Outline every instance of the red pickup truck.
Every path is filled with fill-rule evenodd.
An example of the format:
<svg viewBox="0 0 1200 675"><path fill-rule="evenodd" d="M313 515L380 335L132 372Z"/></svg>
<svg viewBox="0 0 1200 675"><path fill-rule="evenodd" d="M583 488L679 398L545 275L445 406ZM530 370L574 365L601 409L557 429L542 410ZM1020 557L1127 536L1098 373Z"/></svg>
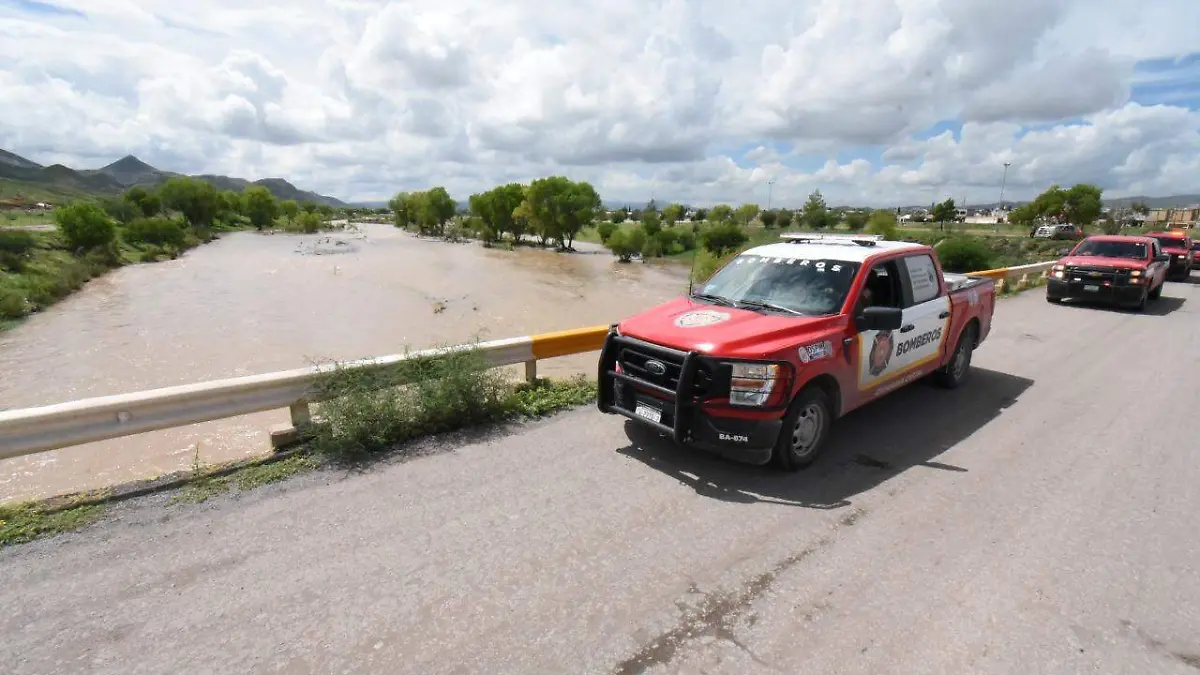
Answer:
<svg viewBox="0 0 1200 675"><path fill-rule="evenodd" d="M774 463L787 471L809 466L825 445L832 422L850 411L931 373L944 387L955 388L967 379L973 352L990 332L996 292L992 279L943 273L934 248L909 242L886 241L877 236L790 234L781 242L753 248L736 257L693 292L615 324L608 333L600 356L598 408L605 413L621 415L672 437L676 442L752 464Z"/></svg>
<svg viewBox="0 0 1200 675"><path fill-rule="evenodd" d="M1065 299L1095 300L1133 307L1140 311L1145 310L1148 301L1159 299L1168 275L1170 256L1162 250L1157 239L1149 236L1119 235L1093 235L1081 242L1065 257L1057 261L1052 268L1047 285L1047 302L1058 303Z"/></svg>
<svg viewBox="0 0 1200 675"><path fill-rule="evenodd" d="M1192 240L1183 230L1174 230L1169 232L1148 232L1145 236L1152 237L1158 241L1164 253L1170 256L1170 262L1168 272L1168 279L1179 280L1188 280L1193 264Z"/></svg>

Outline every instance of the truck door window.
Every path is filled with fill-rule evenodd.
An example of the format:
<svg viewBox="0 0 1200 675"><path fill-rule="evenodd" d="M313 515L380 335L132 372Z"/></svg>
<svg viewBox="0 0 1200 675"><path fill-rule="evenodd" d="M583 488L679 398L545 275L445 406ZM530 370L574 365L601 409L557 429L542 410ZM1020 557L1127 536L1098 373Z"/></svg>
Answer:
<svg viewBox="0 0 1200 675"><path fill-rule="evenodd" d="M932 258L926 254L907 256L903 259L912 293L912 304L915 305L930 301L938 296L940 289L937 277L937 270Z"/></svg>
<svg viewBox="0 0 1200 675"><path fill-rule="evenodd" d="M895 261L886 261L875 265L870 269L858 301L856 310L860 312L867 307L889 307L902 308L903 304L898 267Z"/></svg>

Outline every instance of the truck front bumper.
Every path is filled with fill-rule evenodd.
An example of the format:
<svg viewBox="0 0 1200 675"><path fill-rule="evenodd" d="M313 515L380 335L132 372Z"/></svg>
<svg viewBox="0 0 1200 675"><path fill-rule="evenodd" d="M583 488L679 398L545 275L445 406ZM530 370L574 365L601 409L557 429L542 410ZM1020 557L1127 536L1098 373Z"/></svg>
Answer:
<svg viewBox="0 0 1200 675"><path fill-rule="evenodd" d="M782 425L783 409L765 409L761 418L724 416L704 409L703 400L727 394L728 381L723 382L720 360L693 351L687 352L651 343L610 331L603 346L598 368L598 408L603 413L620 415L668 436L678 444L699 448L733 460L753 464L765 464L770 460Z"/></svg>
<svg viewBox="0 0 1200 675"><path fill-rule="evenodd" d="M1051 298L1088 300L1098 302L1114 303L1120 305L1137 305L1147 288L1140 285L1105 285L1101 283L1091 283L1087 281L1077 282L1050 278L1047 285L1047 295Z"/></svg>

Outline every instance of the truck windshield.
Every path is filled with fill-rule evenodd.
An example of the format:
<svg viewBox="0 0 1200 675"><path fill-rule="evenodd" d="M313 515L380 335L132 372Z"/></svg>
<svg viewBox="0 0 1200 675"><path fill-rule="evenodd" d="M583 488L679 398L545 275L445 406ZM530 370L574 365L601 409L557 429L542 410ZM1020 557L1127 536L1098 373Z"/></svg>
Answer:
<svg viewBox="0 0 1200 675"><path fill-rule="evenodd" d="M1124 241L1088 240L1080 245L1072 255L1079 256L1089 256L1119 258L1127 258L1143 260L1147 257L1146 244L1143 243Z"/></svg>
<svg viewBox="0 0 1200 675"><path fill-rule="evenodd" d="M772 306L790 313L809 315L823 315L836 313L840 311L859 268L858 263L826 259L773 258L754 255L744 255L736 258L717 273L697 292L697 296L717 299L739 305L745 303L746 308L771 310Z"/></svg>
<svg viewBox="0 0 1200 675"><path fill-rule="evenodd" d="M1168 237L1159 236L1161 237L1155 237L1163 248L1171 248L1182 249L1186 248L1185 242L1182 238Z"/></svg>

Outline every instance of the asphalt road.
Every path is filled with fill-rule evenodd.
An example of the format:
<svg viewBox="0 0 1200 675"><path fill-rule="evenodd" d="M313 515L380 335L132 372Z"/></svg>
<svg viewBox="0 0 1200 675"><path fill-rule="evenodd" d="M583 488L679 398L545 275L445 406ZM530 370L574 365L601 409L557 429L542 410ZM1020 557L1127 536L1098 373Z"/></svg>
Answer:
<svg viewBox="0 0 1200 675"><path fill-rule="evenodd" d="M1014 673L1196 673L1200 668L1200 398L1200 285L1174 283L1147 315L1047 304L1040 290L1000 303L993 334L977 354L974 381L955 393L916 383L842 420L829 456L807 473L782 476L673 449L587 408L512 433L478 440L442 454L350 475L326 474L199 506L138 505L118 520L75 535L0 551L0 666L5 673L472 673L501 674L628 673Z"/></svg>

